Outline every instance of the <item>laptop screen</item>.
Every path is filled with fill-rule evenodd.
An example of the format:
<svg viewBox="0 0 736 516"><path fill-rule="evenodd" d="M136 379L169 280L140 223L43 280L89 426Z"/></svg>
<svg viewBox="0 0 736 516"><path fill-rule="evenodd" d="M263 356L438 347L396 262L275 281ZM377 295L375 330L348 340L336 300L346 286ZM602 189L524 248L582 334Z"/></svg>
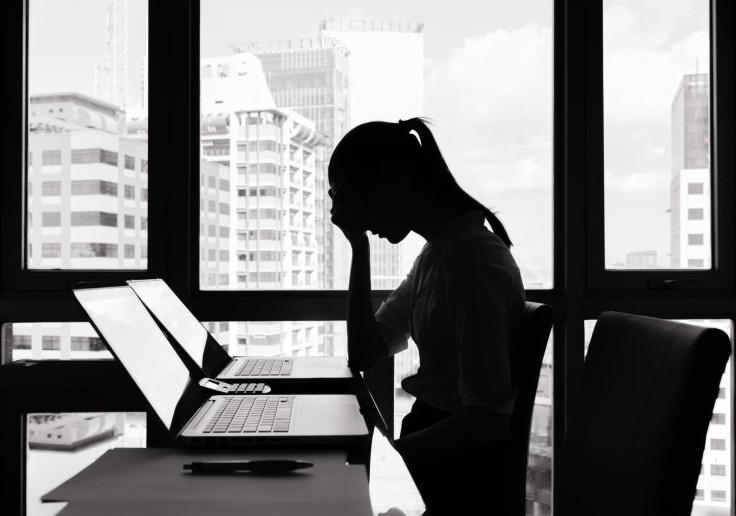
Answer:
<svg viewBox="0 0 736 516"><path fill-rule="evenodd" d="M137 281L127 281L130 286L155 316L163 326L197 364L202 367L208 332L164 281L160 280L141 280Z"/></svg>
<svg viewBox="0 0 736 516"><path fill-rule="evenodd" d="M167 428L171 429L175 409L188 384L190 376L189 372L141 301L128 286L82 289L74 290L74 294L90 318L103 340L122 364Z"/></svg>

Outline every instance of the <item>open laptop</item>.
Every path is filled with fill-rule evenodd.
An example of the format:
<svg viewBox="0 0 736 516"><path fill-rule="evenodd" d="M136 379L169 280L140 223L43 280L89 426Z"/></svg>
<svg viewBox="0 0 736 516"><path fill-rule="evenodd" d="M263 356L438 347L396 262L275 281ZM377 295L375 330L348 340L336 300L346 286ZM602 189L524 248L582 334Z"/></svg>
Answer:
<svg viewBox="0 0 736 516"><path fill-rule="evenodd" d="M299 444L341 445L358 444L369 433L356 396L352 394L213 395L206 379L196 380L138 297L129 286L75 289L73 293L106 346L121 364L174 438L185 445L270 445Z"/></svg>
<svg viewBox="0 0 736 516"><path fill-rule="evenodd" d="M150 279L148 280L132 280L127 282L158 322L172 338L209 377L225 381L267 381L272 383L287 380L291 382L300 381L344 382L352 378L353 374L348 366L346 357L308 356L286 357L251 356L239 356L231 357L189 310L186 306L162 279Z"/></svg>

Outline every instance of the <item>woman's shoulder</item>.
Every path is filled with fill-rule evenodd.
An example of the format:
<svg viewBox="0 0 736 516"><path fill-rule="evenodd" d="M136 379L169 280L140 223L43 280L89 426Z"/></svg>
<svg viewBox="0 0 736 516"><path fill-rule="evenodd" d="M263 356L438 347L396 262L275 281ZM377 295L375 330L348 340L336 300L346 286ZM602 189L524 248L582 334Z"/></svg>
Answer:
<svg viewBox="0 0 736 516"><path fill-rule="evenodd" d="M462 231L458 231L448 242L446 250L446 257L461 261L468 261L472 262L477 261L490 264L495 263L502 265L508 262L509 260L513 262L513 257L509 249L501 238L483 225L478 225L465 228Z"/></svg>

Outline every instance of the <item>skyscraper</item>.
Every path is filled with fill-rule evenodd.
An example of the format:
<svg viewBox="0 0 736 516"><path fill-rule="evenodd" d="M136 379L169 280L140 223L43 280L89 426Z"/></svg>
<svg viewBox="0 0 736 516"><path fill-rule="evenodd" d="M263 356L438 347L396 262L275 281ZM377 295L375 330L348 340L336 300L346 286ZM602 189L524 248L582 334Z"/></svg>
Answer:
<svg viewBox="0 0 736 516"><path fill-rule="evenodd" d="M323 289L325 284L324 231L325 161L324 135L318 131L315 123L292 110L277 107L267 84L260 60L250 53L239 53L228 56L204 59L201 64L201 139L203 160L228 167L232 188L228 213L220 213L233 224L231 239L233 246L230 273L233 287L243 289ZM236 322L233 353L240 354L303 354L321 354L325 353L323 322L282 321L272 323Z"/></svg>
<svg viewBox="0 0 736 516"><path fill-rule="evenodd" d="M232 46L238 52L252 52L261 62L269 89L277 106L290 109L315 122L317 129L324 137L325 167L327 167L333 148L350 127L350 113L348 87L350 81L348 57L349 53L345 47L333 40L321 38L262 42L253 42ZM331 200L327 194L326 177L317 179L316 188L317 209L322 222L319 232L323 236L325 283L327 289L335 288L334 238L335 229L330 220Z"/></svg>
<svg viewBox="0 0 736 516"><path fill-rule="evenodd" d="M691 268L706 269L711 267L711 194L710 167L710 86L708 74L688 74L683 76L674 96L671 109L672 156L671 203L671 238L672 268ZM731 397L730 366L723 375L710 426L706 438L701 471L697 486L693 510L693 516L730 514L731 486ZM700 321L705 325L719 327L732 336L731 322L723 321Z"/></svg>
<svg viewBox="0 0 736 516"><path fill-rule="evenodd" d="M710 158L709 115L709 74L688 74L683 77L672 102L671 112L672 124L672 145L671 149L672 163L671 194L671 266L675 268L711 268L711 258Z"/></svg>

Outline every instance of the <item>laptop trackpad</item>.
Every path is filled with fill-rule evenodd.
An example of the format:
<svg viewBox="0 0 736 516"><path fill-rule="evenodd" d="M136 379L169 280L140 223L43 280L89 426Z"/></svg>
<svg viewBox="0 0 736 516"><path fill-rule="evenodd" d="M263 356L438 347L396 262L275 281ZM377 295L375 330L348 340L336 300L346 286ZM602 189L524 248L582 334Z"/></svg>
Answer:
<svg viewBox="0 0 736 516"><path fill-rule="evenodd" d="M309 434L317 434L324 435L337 434L335 435L361 433L362 418L354 405L306 405L301 407L299 423L299 431Z"/></svg>

